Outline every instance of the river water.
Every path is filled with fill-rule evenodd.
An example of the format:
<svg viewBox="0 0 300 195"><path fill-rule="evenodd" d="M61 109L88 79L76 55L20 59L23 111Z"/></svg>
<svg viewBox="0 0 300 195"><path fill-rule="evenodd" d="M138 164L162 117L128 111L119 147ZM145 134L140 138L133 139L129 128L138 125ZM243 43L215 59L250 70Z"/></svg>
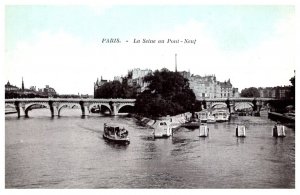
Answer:
<svg viewBox="0 0 300 195"><path fill-rule="evenodd" d="M273 122L264 117L240 117L225 123L210 124L209 138L198 138L198 130L190 130L182 127L176 131L172 138L153 140L151 136L152 130L137 125L135 119L126 117L115 117L93 116L82 119L80 110L63 110L62 117L52 119L48 110L41 109L30 111L30 118L23 118L17 119L16 114L6 115L5 120L5 188L295 188L295 130L291 128L286 128L286 138L272 138L272 132ZM128 146L115 145L107 142L102 138L103 124L112 122L128 129L131 142ZM235 128L240 122L247 126L246 138L235 138Z"/></svg>

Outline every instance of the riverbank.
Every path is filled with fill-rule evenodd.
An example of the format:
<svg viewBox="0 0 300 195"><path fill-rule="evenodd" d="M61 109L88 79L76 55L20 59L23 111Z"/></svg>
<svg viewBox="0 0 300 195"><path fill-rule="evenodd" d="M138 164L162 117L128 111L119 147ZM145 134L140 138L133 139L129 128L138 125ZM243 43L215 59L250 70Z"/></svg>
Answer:
<svg viewBox="0 0 300 195"><path fill-rule="evenodd" d="M278 121L282 123L293 124L295 125L295 114L289 113L284 113L284 114L273 112L268 112L268 118L274 121Z"/></svg>
<svg viewBox="0 0 300 195"><path fill-rule="evenodd" d="M5 108L5 115L9 114L13 114L17 113L16 109L10 108Z"/></svg>
<svg viewBox="0 0 300 195"><path fill-rule="evenodd" d="M18 112L16 111L5 111L5 115L12 114L14 114Z"/></svg>
<svg viewBox="0 0 300 195"><path fill-rule="evenodd" d="M182 124L187 123L185 122L189 121L192 116L192 114L188 112L185 113L180 114L173 116L169 116L169 115L164 117L160 117L156 119L152 119L135 114L133 115L132 116L138 120L138 124L143 126L147 126L148 127L153 128L154 124L158 121L166 121L166 120L170 122L172 124L170 125L173 130L180 128Z"/></svg>

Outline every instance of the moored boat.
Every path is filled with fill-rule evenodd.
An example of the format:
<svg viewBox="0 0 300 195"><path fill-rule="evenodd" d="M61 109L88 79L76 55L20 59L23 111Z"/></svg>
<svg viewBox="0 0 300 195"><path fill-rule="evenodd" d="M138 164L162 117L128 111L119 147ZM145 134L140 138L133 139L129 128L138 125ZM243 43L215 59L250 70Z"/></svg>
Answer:
<svg viewBox="0 0 300 195"><path fill-rule="evenodd" d="M181 127L184 127L190 129L194 129L199 127L199 123L201 122L195 121L190 121L192 122L188 122L181 125Z"/></svg>
<svg viewBox="0 0 300 195"><path fill-rule="evenodd" d="M167 138L171 136L172 134L172 130L171 126L170 121L166 120L162 120L160 121L156 121L156 123L154 123L153 128L154 128L153 135L154 138Z"/></svg>
<svg viewBox="0 0 300 195"><path fill-rule="evenodd" d="M208 112L206 111L201 111L199 112L195 112L195 114L200 121L201 122L207 122L208 116Z"/></svg>
<svg viewBox="0 0 300 195"><path fill-rule="evenodd" d="M130 143L130 139L128 138L128 134L129 134L127 130L123 127L123 128L118 127L120 126L108 124L104 123L104 129L103 138L109 141L122 144L128 144Z"/></svg>
<svg viewBox="0 0 300 195"><path fill-rule="evenodd" d="M209 114L207 118L207 123L216 123L216 121L215 116L214 116L211 114Z"/></svg>
<svg viewBox="0 0 300 195"><path fill-rule="evenodd" d="M229 120L230 113L229 115L228 111L222 110L218 110L214 112L213 115L215 116L215 120L218 122L224 122Z"/></svg>

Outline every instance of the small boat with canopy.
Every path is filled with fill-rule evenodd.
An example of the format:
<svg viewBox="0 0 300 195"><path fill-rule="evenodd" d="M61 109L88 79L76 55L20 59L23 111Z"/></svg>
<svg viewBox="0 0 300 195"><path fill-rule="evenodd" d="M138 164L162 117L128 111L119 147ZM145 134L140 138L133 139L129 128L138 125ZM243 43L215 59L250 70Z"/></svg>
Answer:
<svg viewBox="0 0 300 195"><path fill-rule="evenodd" d="M128 137L128 132L124 127L122 128L116 125L108 124L104 123L104 127L103 138L109 141L122 144L128 144L130 143L130 139Z"/></svg>

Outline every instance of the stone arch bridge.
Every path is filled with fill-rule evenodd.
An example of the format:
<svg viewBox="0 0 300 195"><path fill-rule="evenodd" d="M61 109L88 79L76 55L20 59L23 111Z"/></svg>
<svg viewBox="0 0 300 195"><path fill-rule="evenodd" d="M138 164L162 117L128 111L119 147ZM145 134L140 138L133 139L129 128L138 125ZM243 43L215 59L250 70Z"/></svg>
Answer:
<svg viewBox="0 0 300 195"><path fill-rule="evenodd" d="M50 99L42 98L35 98L31 99L5 99L5 107L9 107L16 108L18 117L24 116L28 117L28 112L36 106L40 107L44 107L50 109L52 117L56 116L60 116L61 110L65 108L80 108L82 112L82 116L87 116L91 113L91 109L96 106L105 106L109 110L111 115L118 115L121 108L125 106L134 106L136 99L88 99L56 98L48 98Z"/></svg>
<svg viewBox="0 0 300 195"><path fill-rule="evenodd" d="M82 116L87 116L91 113L91 109L96 106L105 106L109 110L111 115L118 115L121 108L125 106L134 106L136 99L83 99L61 98L34 98L30 99L5 99L5 107L11 107L16 108L19 117L24 116L28 116L28 112L36 106L42 106L50 109L52 117L56 116L60 116L61 110L65 108L72 108L76 107L81 109L82 113ZM267 106L270 100L275 100L271 98L217 98L211 99L199 99L204 105L204 101L207 108L212 109L218 105L226 105L226 107L229 102L231 112L235 112L235 107L240 103L248 103L252 107L254 107L253 103L255 100L258 112L262 106Z"/></svg>
<svg viewBox="0 0 300 195"><path fill-rule="evenodd" d="M229 103L231 112L233 112L236 110L236 106L242 103L245 103L254 108L254 101L257 107L257 111L260 111L261 107L266 106L268 106L269 101L274 100L273 98L228 98L214 98L212 99L200 99L198 100L202 102L202 105L205 101L206 106L208 109L212 109L217 106L220 105L227 106L227 103Z"/></svg>

